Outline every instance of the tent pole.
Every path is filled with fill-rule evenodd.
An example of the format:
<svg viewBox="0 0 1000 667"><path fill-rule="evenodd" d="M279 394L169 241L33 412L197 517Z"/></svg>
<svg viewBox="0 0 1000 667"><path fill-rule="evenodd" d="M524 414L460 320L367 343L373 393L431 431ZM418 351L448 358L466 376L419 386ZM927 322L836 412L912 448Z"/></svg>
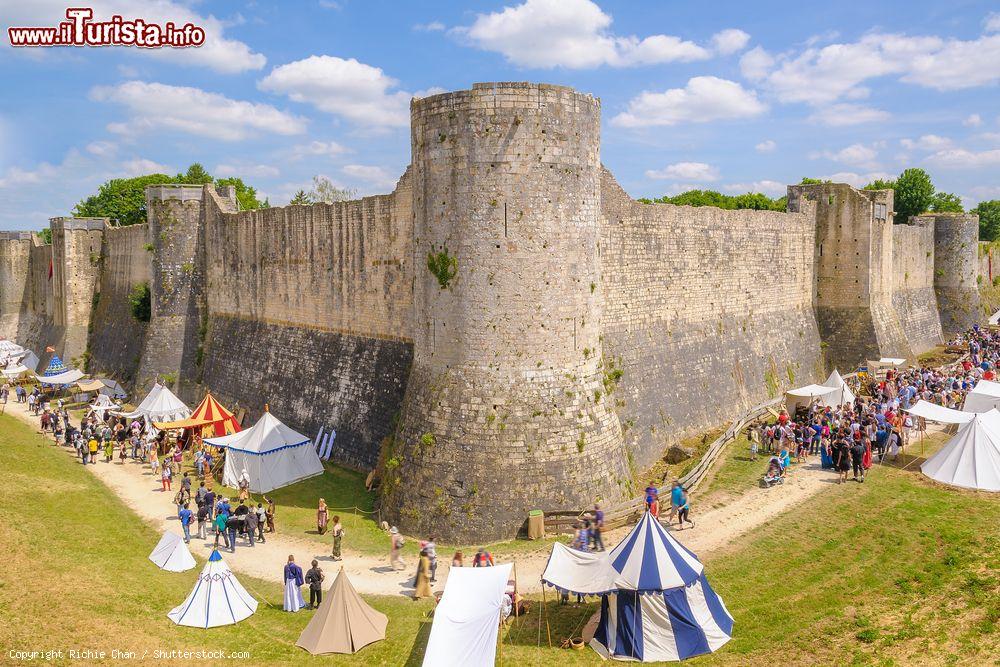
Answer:
<svg viewBox="0 0 1000 667"><path fill-rule="evenodd" d="M542 581L542 594L543 598L542 613L545 617L545 621L548 643L550 649L552 648L551 631L549 622L547 616L546 586L544 581Z"/></svg>
<svg viewBox="0 0 1000 667"><path fill-rule="evenodd" d="M498 619L499 627L498 631L499 635L498 640L499 648L499 661L500 667L502 667L503 661L503 638L502 634L504 625L503 623L502 608Z"/></svg>
<svg viewBox="0 0 1000 667"><path fill-rule="evenodd" d="M517 577L516 558L513 563L514 585L514 595L512 599L513 605L513 610L515 618L519 617L518 609L517 605L518 587Z"/></svg>

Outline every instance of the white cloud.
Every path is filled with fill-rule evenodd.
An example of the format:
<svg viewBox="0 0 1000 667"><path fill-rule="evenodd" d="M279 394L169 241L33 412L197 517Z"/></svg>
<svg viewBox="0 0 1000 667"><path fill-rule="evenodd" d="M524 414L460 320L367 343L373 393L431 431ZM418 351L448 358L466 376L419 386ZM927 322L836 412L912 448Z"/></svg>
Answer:
<svg viewBox="0 0 1000 667"><path fill-rule="evenodd" d="M349 152L349 149L334 141L325 142L321 141L313 141L306 144L294 145L290 150L290 156L292 160L298 160L305 157L314 156L332 157Z"/></svg>
<svg viewBox="0 0 1000 667"><path fill-rule="evenodd" d="M341 10L342 8L341 3L334 0L319 0L319 6L324 9Z"/></svg>
<svg viewBox="0 0 1000 667"><path fill-rule="evenodd" d="M742 30L736 29L726 29L714 34L711 40L713 48L716 52L722 55L729 55L740 51L744 49L750 39L750 35Z"/></svg>
<svg viewBox="0 0 1000 667"><path fill-rule="evenodd" d="M418 24L414 25L414 29L418 31L431 32L436 32L443 31L447 28L442 22L438 21L432 21L425 24Z"/></svg>
<svg viewBox="0 0 1000 667"><path fill-rule="evenodd" d="M615 116L611 122L615 125L625 127L666 126L684 122L706 122L723 119L749 118L764 113L768 107L758 99L756 93L745 89L736 82L708 76L690 78L685 88L670 89L663 92L645 91L630 101L626 111Z"/></svg>
<svg viewBox="0 0 1000 667"><path fill-rule="evenodd" d="M823 158L841 163L871 168L874 164L878 154L875 148L858 143L856 143L834 152L828 151L813 152L809 154L809 159L818 159Z"/></svg>
<svg viewBox="0 0 1000 667"><path fill-rule="evenodd" d="M86 151L91 154L101 157L107 157L117 153L117 146L115 143L107 141L94 141L86 146Z"/></svg>
<svg viewBox="0 0 1000 667"><path fill-rule="evenodd" d="M937 151L949 148L952 144L950 139L936 135L930 134L920 136L917 140L913 140L906 138L900 140L900 144L905 148L911 150Z"/></svg>
<svg viewBox="0 0 1000 667"><path fill-rule="evenodd" d="M728 192L736 194L753 193L761 193L773 197L778 197L787 194L787 185L781 182L766 179L747 183L741 183L725 185L722 189Z"/></svg>
<svg viewBox="0 0 1000 667"><path fill-rule="evenodd" d="M986 85L1000 81L1000 68L995 67L1000 58L1000 35L984 35L972 40L945 39L935 36L910 36L902 34L869 33L855 42L830 44L820 48L810 46L798 53L791 52L774 56L758 47L744 55L740 62L744 77L759 84L783 102L803 102L813 105L829 104L844 98L855 99L868 95L868 90L857 91L865 81L891 75L897 76L903 81L938 90L953 90Z"/></svg>
<svg viewBox="0 0 1000 667"><path fill-rule="evenodd" d="M755 149L758 153L768 153L772 152L776 149L777 145L775 141L768 139L756 144Z"/></svg>
<svg viewBox="0 0 1000 667"><path fill-rule="evenodd" d="M171 167L148 159L134 158L121 163L120 168L124 175L131 177L150 174L169 174L174 171Z"/></svg>
<svg viewBox="0 0 1000 667"><path fill-rule="evenodd" d="M222 177L265 178L273 178L280 175L280 170L273 166L269 165L242 163L236 163L232 164L218 164L213 171L214 175Z"/></svg>
<svg viewBox="0 0 1000 667"><path fill-rule="evenodd" d="M868 106L846 103L823 105L807 117L810 121L829 126L837 127L884 121L890 119L890 114L885 111Z"/></svg>
<svg viewBox="0 0 1000 667"><path fill-rule="evenodd" d="M969 127L978 127L982 125L982 119L979 114L973 113L968 116L963 122L963 125Z"/></svg>
<svg viewBox="0 0 1000 667"><path fill-rule="evenodd" d="M724 54L743 49L750 35L730 28L713 36L711 49L675 36L658 34L645 37L616 35L609 30L613 18L590 0L525 0L522 4L504 7L501 11L477 15L473 24L452 29L452 33L479 49L502 54L509 62L523 67L544 68L563 67L577 69L605 66L619 67L704 60L712 57L713 51Z"/></svg>
<svg viewBox="0 0 1000 667"><path fill-rule="evenodd" d="M297 102L310 104L323 111L341 116L360 125L408 127L410 93L394 89L398 82L380 69L355 60L323 55L310 57L274 68L257 86L263 91L285 95Z"/></svg>
<svg viewBox="0 0 1000 667"><path fill-rule="evenodd" d="M660 170L647 170L644 175L650 179L677 179L695 181L714 181L719 179L719 172L717 168L709 164L698 162L679 162L668 166Z"/></svg>
<svg viewBox="0 0 1000 667"><path fill-rule="evenodd" d="M1000 32L1000 13L990 13L984 22L984 28L985 32Z"/></svg>
<svg viewBox="0 0 1000 667"><path fill-rule="evenodd" d="M150 0L139 3L129 0L95 0L82 5L94 9L94 20L108 20L116 14L128 19L141 18L148 23L184 25L189 22L204 29L206 36L203 46L191 48L151 48L115 47L127 52L194 66L207 67L219 73L232 74L263 68L266 63L265 55L253 52L247 44L241 41L225 37L227 23L209 15L200 15L185 3L168 0ZM63 0L32 0L32 2L3 2L4 25L27 26L54 26L65 19L66 6L81 6L68 4ZM23 49L20 51L61 51L61 49Z"/></svg>
<svg viewBox="0 0 1000 667"><path fill-rule="evenodd" d="M116 86L99 86L92 89L90 95L93 100L120 104L128 111L129 118L125 123L111 123L108 129L116 133L130 136L146 131L165 128L226 141L238 141L260 133L273 133L283 135L299 134L305 131L306 119L286 113L266 104L234 100L218 94L191 87L183 87L137 81L130 81Z"/></svg>
<svg viewBox="0 0 1000 667"><path fill-rule="evenodd" d="M960 148L939 151L927 158L927 162L935 166L947 168L980 168L990 166L1000 165L1000 149L995 149L976 152Z"/></svg>
<svg viewBox="0 0 1000 667"><path fill-rule="evenodd" d="M385 169L377 166L352 164L344 166L341 170L345 175L356 181L360 181L377 188L390 189L396 185L398 177L391 174Z"/></svg>

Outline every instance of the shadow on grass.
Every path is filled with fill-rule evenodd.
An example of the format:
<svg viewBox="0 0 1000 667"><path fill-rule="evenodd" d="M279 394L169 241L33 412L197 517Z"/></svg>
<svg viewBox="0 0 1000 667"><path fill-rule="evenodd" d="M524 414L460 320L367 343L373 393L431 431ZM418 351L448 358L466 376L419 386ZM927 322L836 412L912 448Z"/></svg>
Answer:
<svg viewBox="0 0 1000 667"><path fill-rule="evenodd" d="M419 667L422 663L429 637L432 623L432 618L429 613L427 618L421 621L417 634L412 645L410 653L405 663L405 667Z"/></svg>
<svg viewBox="0 0 1000 667"><path fill-rule="evenodd" d="M576 603L576 595L571 595L569 604L561 604L557 593L550 595L547 591L545 604L540 600L532 598L528 600L529 612L518 617L510 616L505 623L502 638L508 646L539 646L548 648L550 634L553 647L558 648L563 640L575 637L580 637L587 622L600 608L600 598L588 597L583 603Z"/></svg>

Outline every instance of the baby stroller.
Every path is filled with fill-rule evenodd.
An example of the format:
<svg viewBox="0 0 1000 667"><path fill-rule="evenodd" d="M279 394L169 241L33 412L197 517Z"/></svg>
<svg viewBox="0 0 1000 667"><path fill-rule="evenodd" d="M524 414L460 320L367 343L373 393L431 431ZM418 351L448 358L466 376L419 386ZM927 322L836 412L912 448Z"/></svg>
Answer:
<svg viewBox="0 0 1000 667"><path fill-rule="evenodd" d="M772 457L769 462L767 470L761 481L763 487L767 488L784 483L784 469L780 461L777 457Z"/></svg>

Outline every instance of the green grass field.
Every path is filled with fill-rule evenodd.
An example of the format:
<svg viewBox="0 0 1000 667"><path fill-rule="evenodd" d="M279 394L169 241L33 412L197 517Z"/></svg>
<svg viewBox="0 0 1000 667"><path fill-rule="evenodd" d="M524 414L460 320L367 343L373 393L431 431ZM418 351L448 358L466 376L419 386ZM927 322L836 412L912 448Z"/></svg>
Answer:
<svg viewBox="0 0 1000 667"><path fill-rule="evenodd" d="M866 484L831 485L797 511L782 516L727 549L705 558L710 580L736 618L735 639L715 655L694 660L695 664L996 664L1000 653L1000 577L996 565L1000 547L1000 499L989 495L955 491L925 481L913 470L879 468ZM239 625L207 630L178 628L165 615L186 597L199 570L175 574L159 571L145 558L159 536L71 457L10 416L0 420L0 541L7 554L0 578L0 649L40 648L150 651L205 648L250 652L250 663L328 662L333 664L400 665L420 663L429 627L430 602L396 597L369 597L370 603L391 617L387 641L370 646L357 655L313 658L293 645L311 611L289 614L267 605ZM504 634L504 663L520 665L599 664L594 652L540 648L538 606L526 617L510 624ZM581 626L597 604L559 607L549 595L548 615L556 643ZM281 592L276 584L242 576L240 581L259 598L278 606Z"/></svg>

